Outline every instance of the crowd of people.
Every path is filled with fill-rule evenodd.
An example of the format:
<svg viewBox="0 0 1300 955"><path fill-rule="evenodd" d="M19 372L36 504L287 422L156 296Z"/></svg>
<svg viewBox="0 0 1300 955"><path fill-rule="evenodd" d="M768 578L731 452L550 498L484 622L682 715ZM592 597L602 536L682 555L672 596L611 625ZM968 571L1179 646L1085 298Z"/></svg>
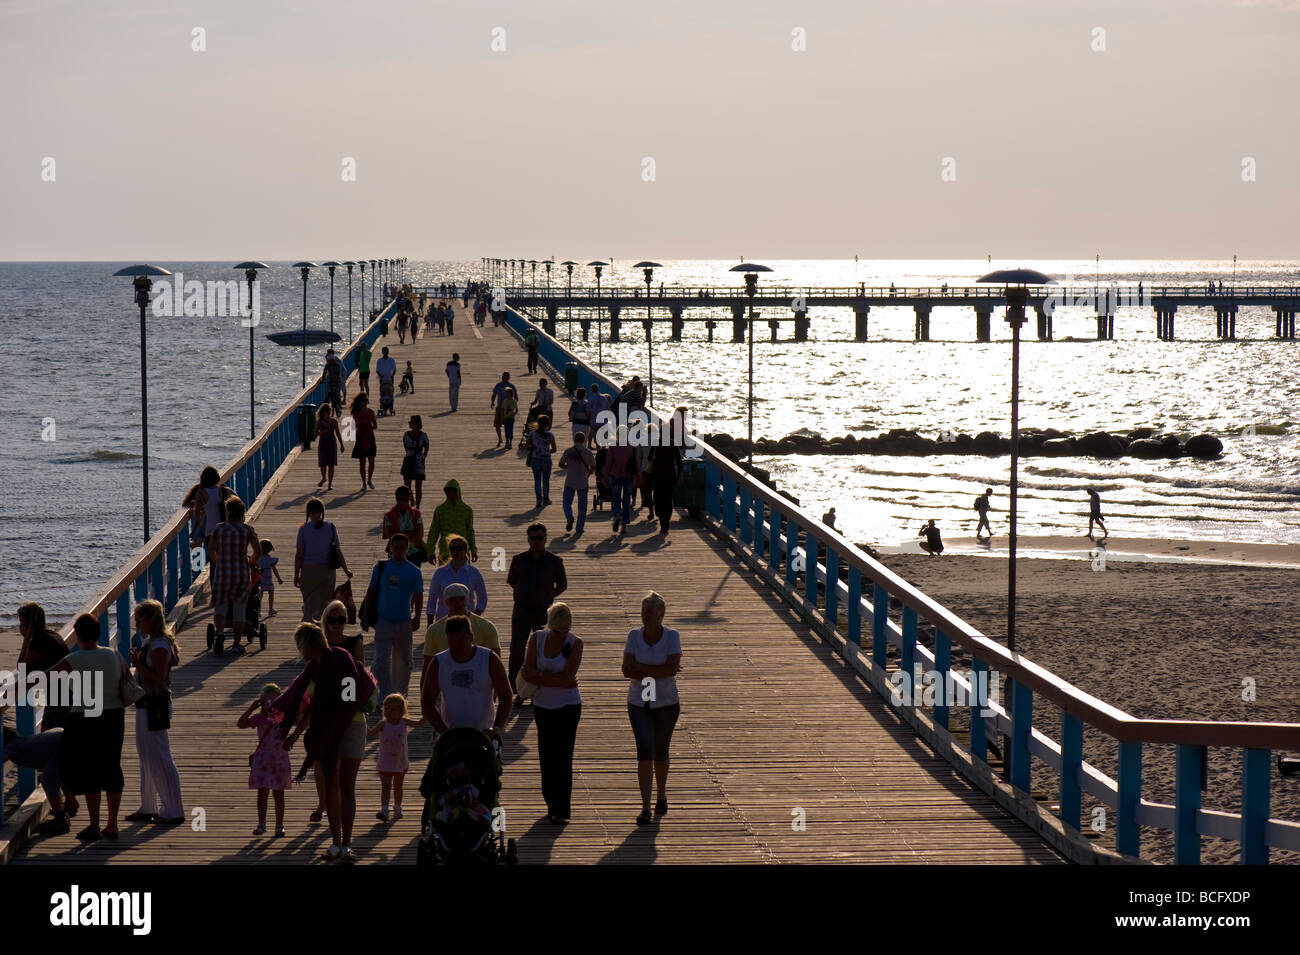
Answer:
<svg viewBox="0 0 1300 955"><path fill-rule="evenodd" d="M410 415L403 440L402 480L390 509L375 515L384 554L367 572L358 633L347 634L349 616L338 576L353 577L339 532L318 496L308 500L295 540L292 581L300 596L301 620L293 635L303 667L286 688L266 682L235 720L236 729L255 730L247 783L256 794L256 836L287 834L285 792L313 773L318 802L308 822L329 824L328 861L355 861L352 839L357 809L356 783L369 740L379 741L374 766L382 784L377 819L391 823L403 818L404 776L410 770L409 733L471 727L501 741L512 716L531 704L547 819L558 827L572 819L573 761L583 709L578 677L584 654L571 607L559 599L569 587L563 559L548 548L548 526L536 519L526 529L527 547L509 562L510 639L505 654L488 610L493 594L479 569L473 510L454 476L442 484L443 498L426 518L420 509L430 442L419 413ZM71 647L47 626L41 606L26 603L19 611L23 641L19 659L29 671L97 670L106 689L100 714L46 707L39 733L7 742L6 759L39 769L52 812L41 833L64 834L84 801L89 824L77 834L84 841L118 838L126 707L134 705L141 799L126 821L175 826L186 821L180 775L170 753L171 674L181 661L180 647L159 601L137 603L129 657L101 644L100 622L88 614L75 620ZM637 492L666 535L682 466L679 447L644 447L630 441L625 426L606 444L598 436L603 411L645 415L645 387L636 376L611 400L595 383L577 390L568 403L569 436L558 442L550 427L556 412L556 393L543 375L529 405L520 449L532 473L537 507L550 506L549 481L554 467L563 474L562 506L567 534L584 532L593 476L597 502L612 501L615 533L626 533ZM276 585L284 583L274 545L246 522L247 506L208 466L185 497L192 543L205 553L212 608L209 649L214 655L242 655L253 638L251 621L264 605L274 616ZM666 601L652 590L641 603L641 625L627 634L621 665L642 805L638 825L666 814L670 740L680 712L675 678L681 667L681 638L665 624ZM318 411L316 438L321 490L332 491L339 453L346 450L340 415L347 387L341 360L330 350L323 372L329 398ZM361 348L358 389L349 406L362 492L373 488L379 421L369 406L372 354ZM405 288L398 292L398 343L416 337L421 313L452 335L451 307L419 301ZM504 371L488 399L499 446L513 447L520 392ZM390 394L397 364L385 346L373 369ZM485 320L488 288L471 283L461 299ZM424 632L417 708L410 701L416 635ZM457 354L447 365L450 406L455 410L462 378ZM295 744L302 740L301 768L294 774ZM536 371L536 343L528 350L531 370ZM408 361L408 392L415 388Z"/></svg>

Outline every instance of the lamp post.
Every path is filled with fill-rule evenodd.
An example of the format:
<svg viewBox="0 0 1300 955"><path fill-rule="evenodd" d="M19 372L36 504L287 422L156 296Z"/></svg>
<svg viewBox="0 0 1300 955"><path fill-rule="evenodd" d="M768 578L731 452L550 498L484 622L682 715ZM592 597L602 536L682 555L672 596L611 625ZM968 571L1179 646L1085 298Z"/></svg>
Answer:
<svg viewBox="0 0 1300 955"><path fill-rule="evenodd" d="M553 258L544 261L545 271L546 269L547 291L547 297L550 298L551 294L551 274L554 263Z"/></svg>
<svg viewBox="0 0 1300 955"><path fill-rule="evenodd" d="M536 284L536 268L538 264L536 260L528 260L531 267L531 278L532 286L535 290Z"/></svg>
<svg viewBox="0 0 1300 955"><path fill-rule="evenodd" d="M363 317L363 321L368 320L368 314L365 308L365 290L366 286L365 275L367 264L367 260L359 260L357 264L360 270L360 285L361 301Z"/></svg>
<svg viewBox="0 0 1300 955"><path fill-rule="evenodd" d="M248 261L234 265L235 269L244 271L249 291L250 315L248 323L249 330L250 410L250 439L255 438L255 381L254 348L254 332L258 319L253 313L253 287L258 275L258 271L272 268L264 263L253 261Z"/></svg>
<svg viewBox="0 0 1300 955"><path fill-rule="evenodd" d="M601 274L606 262L602 260L593 260L587 264L595 269L597 292L597 319L598 341L598 369L603 375L603 349L602 326L600 311L601 306L600 301L601 296L600 292Z"/></svg>
<svg viewBox="0 0 1300 955"><path fill-rule="evenodd" d="M146 342L146 312L150 302L150 292L152 285L152 276L168 276L173 273L160 267L144 264L123 268L113 275L134 277L134 300L139 308L141 398L142 472L143 540L147 543L150 538L149 502L148 407Z"/></svg>
<svg viewBox="0 0 1300 955"><path fill-rule="evenodd" d="M652 332L651 307L651 287L654 268L664 267L658 263L650 261L642 261L633 266L643 270L647 293L647 317L646 328L648 359L648 404L653 405L654 392Z"/></svg>
<svg viewBox="0 0 1300 955"><path fill-rule="evenodd" d="M571 302L573 269L578 263L571 260L566 260L561 264L566 268L567 274L567 294L569 301L567 307L568 339L569 346L572 346L572 307Z"/></svg>
<svg viewBox="0 0 1300 955"><path fill-rule="evenodd" d="M319 267L313 262L299 262L292 267L300 269L303 288L302 330L303 334L302 353L302 388L305 389L306 375L305 369L306 349L307 291L307 284L311 268Z"/></svg>
<svg viewBox="0 0 1300 955"><path fill-rule="evenodd" d="M768 267L754 263L742 263L731 268L730 271L745 273L746 294L749 301L748 310L748 445L747 467L752 473L753 435L753 379L754 357L754 310L753 305L757 287L757 273L773 271Z"/></svg>
<svg viewBox="0 0 1300 955"><path fill-rule="evenodd" d="M348 297L349 303L348 307L349 327L349 342L353 341L353 310L352 287L353 268L356 264L355 261L349 260L342 263L347 269L348 275Z"/></svg>
<svg viewBox="0 0 1300 955"><path fill-rule="evenodd" d="M328 268L328 272L330 279L330 331L334 334L334 281L336 268L344 264L332 260L321 264Z"/></svg>

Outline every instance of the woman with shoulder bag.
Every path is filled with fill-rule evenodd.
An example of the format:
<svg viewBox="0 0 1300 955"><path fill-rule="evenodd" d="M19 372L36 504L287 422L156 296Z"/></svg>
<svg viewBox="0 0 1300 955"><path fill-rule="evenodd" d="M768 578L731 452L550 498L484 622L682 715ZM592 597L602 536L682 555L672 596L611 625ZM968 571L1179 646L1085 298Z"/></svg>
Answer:
<svg viewBox="0 0 1300 955"><path fill-rule="evenodd" d="M571 611L565 603L556 602L547 611L547 628L531 633L521 674L524 680L536 688L529 694L533 701L543 796L547 806L548 820L555 825L566 825L571 817L572 763L582 705L576 674L581 664L583 641L571 632Z"/></svg>
<svg viewBox="0 0 1300 955"><path fill-rule="evenodd" d="M143 695L136 701L135 734L140 766L141 805L139 809L126 817L127 821L151 821L159 824L176 825L186 821L178 772L170 751L169 731L172 712L170 682L171 669L179 663L179 647L165 618L162 603L147 599L136 606L134 616L135 627L143 641L140 648L132 651L132 660Z"/></svg>

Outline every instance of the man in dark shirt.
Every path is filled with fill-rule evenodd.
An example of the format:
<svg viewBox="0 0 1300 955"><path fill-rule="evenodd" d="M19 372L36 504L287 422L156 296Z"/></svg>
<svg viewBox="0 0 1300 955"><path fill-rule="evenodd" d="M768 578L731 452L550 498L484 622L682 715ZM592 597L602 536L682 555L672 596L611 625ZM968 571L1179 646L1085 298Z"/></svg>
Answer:
<svg viewBox="0 0 1300 955"><path fill-rule="evenodd" d="M941 533L934 519L930 519L927 525L923 526L918 536L924 537L925 541L920 543L920 548L925 551L932 557L940 555L944 548L941 537Z"/></svg>
<svg viewBox="0 0 1300 955"><path fill-rule="evenodd" d="M511 644L508 673L511 687L516 688L516 678L523 664L529 636L532 630L546 626L547 609L567 588L567 579L562 559L546 549L547 529L543 523L535 522L526 529L530 549L514 556L508 571L507 582L513 590L514 598L511 625ZM515 705L523 703L516 690Z"/></svg>

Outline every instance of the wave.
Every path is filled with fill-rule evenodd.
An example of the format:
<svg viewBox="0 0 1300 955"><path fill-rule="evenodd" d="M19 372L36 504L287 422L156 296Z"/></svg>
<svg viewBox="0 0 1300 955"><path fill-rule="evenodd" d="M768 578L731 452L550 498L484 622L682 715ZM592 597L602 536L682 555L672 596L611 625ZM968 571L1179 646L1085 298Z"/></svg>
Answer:
<svg viewBox="0 0 1300 955"><path fill-rule="evenodd" d="M61 464L71 464L95 462L115 462L136 459L140 457L139 453L107 450L103 449L95 449L86 454L71 455L54 458L52 463Z"/></svg>

